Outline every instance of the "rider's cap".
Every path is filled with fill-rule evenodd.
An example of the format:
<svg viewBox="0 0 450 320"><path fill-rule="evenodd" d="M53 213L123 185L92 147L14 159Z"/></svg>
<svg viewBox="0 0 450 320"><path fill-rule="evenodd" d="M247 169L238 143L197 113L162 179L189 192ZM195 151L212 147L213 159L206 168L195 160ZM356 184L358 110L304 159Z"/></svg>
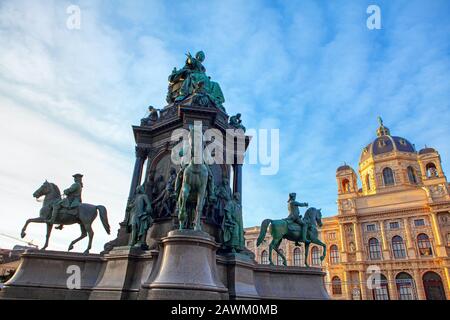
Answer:
<svg viewBox="0 0 450 320"><path fill-rule="evenodd" d="M296 193L290 193L289 196L289 200L295 197L296 197Z"/></svg>
<svg viewBox="0 0 450 320"><path fill-rule="evenodd" d="M76 178L81 178L84 176L82 174L76 173L78 174L74 174L73 177Z"/></svg>

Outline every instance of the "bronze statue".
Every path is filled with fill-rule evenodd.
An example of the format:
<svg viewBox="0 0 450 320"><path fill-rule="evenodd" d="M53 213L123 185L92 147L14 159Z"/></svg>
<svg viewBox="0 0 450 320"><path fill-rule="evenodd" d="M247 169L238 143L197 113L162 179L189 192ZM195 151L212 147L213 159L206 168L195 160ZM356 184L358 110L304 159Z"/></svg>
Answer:
<svg viewBox="0 0 450 320"><path fill-rule="evenodd" d="M217 221L215 222L220 223L221 223L221 219L224 212L224 210L227 204L232 198L232 192L231 187L230 187L228 178L225 175L222 179L222 184L218 186L216 186L215 191L216 201L217 199L215 206L215 217Z"/></svg>
<svg viewBox="0 0 450 320"><path fill-rule="evenodd" d="M131 218L127 221L128 231L132 230L131 231L131 235L129 243L130 246L138 246L144 249L148 248L147 247L146 242L146 237L148 229L152 226L153 220L151 216L152 210L151 203L149 198L145 191L143 186L138 186L136 189L136 193L134 198L130 206L131 208L129 217Z"/></svg>
<svg viewBox="0 0 450 320"><path fill-rule="evenodd" d="M233 194L233 199L229 200L225 208L225 215L223 221L222 227L223 241L223 246L227 249L234 253L244 250L245 246L243 223L242 212L242 208L240 204L240 194L237 192Z"/></svg>
<svg viewBox="0 0 450 320"><path fill-rule="evenodd" d="M141 126L146 126L144 125L150 126L156 122L157 120L158 122L159 116L158 111L161 111L150 105L148 109L149 113L148 117L141 119Z"/></svg>
<svg viewBox="0 0 450 320"><path fill-rule="evenodd" d="M198 51L194 57L189 53L186 54L187 58L184 67L178 71L175 67L168 79L169 81L169 88L166 100L169 103L180 102L184 100L195 93L198 95L195 99L199 99L196 103L202 106L210 106L211 103L221 110L225 111L222 105L225 101L222 91L218 83L210 80L210 78L205 74L206 68L202 65L205 59L205 55L203 51Z"/></svg>
<svg viewBox="0 0 450 320"><path fill-rule="evenodd" d="M304 242L306 242L306 231L305 224L302 219L301 214L300 216L298 207L308 207L308 203L300 203L296 201L296 193L291 193L289 194L288 205L288 210L289 214L287 218L288 223L289 221L289 227L290 225L295 224L299 225L302 231L301 236L299 241Z"/></svg>
<svg viewBox="0 0 450 320"><path fill-rule="evenodd" d="M179 192L178 202L180 229L193 229L197 231L201 231L201 218L207 194L207 189L209 173L209 168L204 162L202 157L200 163L196 163L196 158L194 152L195 148L202 148L203 142L202 143L203 135L201 130L194 129L192 125L190 125L189 143L191 152L191 156L189 164L181 169L177 181L178 186L176 188ZM194 141L199 141L200 146L194 146Z"/></svg>
<svg viewBox="0 0 450 320"><path fill-rule="evenodd" d="M303 231L302 229L306 228L305 257L305 263L307 267L308 265L307 261L310 243L314 243L323 247L323 255L319 258L323 261L326 255L326 246L323 242L319 240L317 226L322 226L322 217L321 210L311 207L306 210L303 220L304 224L301 228L300 225L290 226L290 222L289 219L276 220L266 219L262 222L259 236L257 242L257 246L260 246L266 236L267 228L271 225L271 232L272 240L269 246L269 261L271 265L273 265L272 256L272 250L275 250L282 259L285 266L287 265L286 257L284 255L279 249L282 239L286 239L290 241L295 241L296 244L301 241Z"/></svg>
<svg viewBox="0 0 450 320"><path fill-rule="evenodd" d="M239 113L235 115L230 117L229 121L229 125L237 129L242 129L245 133L246 129L245 126L242 125L241 114Z"/></svg>
<svg viewBox="0 0 450 320"><path fill-rule="evenodd" d="M88 247L84 253L88 254L91 247L94 233L92 229L92 224L99 213L99 215L103 226L108 234L110 234L110 227L108 221L106 208L101 205L94 205L85 203L81 203L73 213L72 210L62 209L55 217L54 222L58 224L65 225L79 224L81 229L81 236L70 243L68 250L73 250L74 244L86 237L88 234L89 238ZM46 242L42 250L45 250L48 246L50 236L53 224L51 222L50 223L54 205L61 200L61 194L59 189L55 184L45 181L40 188L33 193L33 197L37 199L44 196L43 205L40 211L40 217L27 220L22 230L21 235L22 239L26 234L26 229L29 223L43 223L47 224Z"/></svg>
<svg viewBox="0 0 450 320"><path fill-rule="evenodd" d="M169 177L164 190L160 194L153 202L154 203L154 207L158 213L157 217L163 217L170 216L174 211L176 203L175 183L177 178L177 173L175 168L171 168Z"/></svg>
<svg viewBox="0 0 450 320"><path fill-rule="evenodd" d="M81 199L83 185L82 180L83 175L79 174L73 174L74 182L68 189L64 190L64 194L66 197L54 203L51 217L49 220L49 224L54 224L59 211L64 207L68 213L76 214L75 210L80 206L82 202L82 197Z"/></svg>

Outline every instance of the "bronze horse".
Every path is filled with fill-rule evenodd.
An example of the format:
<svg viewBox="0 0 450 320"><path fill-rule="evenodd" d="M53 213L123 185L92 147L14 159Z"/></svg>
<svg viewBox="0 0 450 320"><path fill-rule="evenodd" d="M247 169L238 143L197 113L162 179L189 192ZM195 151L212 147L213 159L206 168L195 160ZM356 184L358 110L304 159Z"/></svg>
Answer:
<svg viewBox="0 0 450 320"><path fill-rule="evenodd" d="M189 142L191 153L190 163L184 169L181 188L178 200L180 229L190 229L193 227L195 231L201 231L201 218L204 205L207 188L209 171L206 164L204 164L202 152L201 152L199 157L195 157L195 148L200 148L200 151L202 151L203 142L202 141L202 129L195 128L191 125L190 127ZM198 145L194 144L198 141Z"/></svg>
<svg viewBox="0 0 450 320"><path fill-rule="evenodd" d="M271 265L273 265L272 256L272 250L275 250L277 254L281 257L285 266L287 265L286 257L284 255L279 249L280 244L283 239L294 241L298 244L301 238L301 227L296 224L294 228L289 228L289 223L286 219L276 220L267 219L262 222L259 236L257 242L257 247L264 241L268 226L271 225L271 232L272 240L269 246L269 261ZM305 265L308 266L307 260L310 243L314 243L323 247L323 255L319 258L323 261L326 254L326 245L318 239L318 234L317 225L322 227L322 219L321 210L311 207L305 213L303 220L308 227L305 246Z"/></svg>
<svg viewBox="0 0 450 320"><path fill-rule="evenodd" d="M99 213L101 221L107 233L110 234L110 227L108 221L106 208L101 205L96 206L91 204L83 203L76 210L68 211L64 210L60 211L55 221L55 224L66 225L79 224L81 229L81 236L73 241L71 243L68 249L69 251L73 249L75 243L83 239L88 235L89 237L89 241L88 246L84 253L87 254L91 248L94 234L92 227L93 222ZM22 230L21 235L22 239L26 234L26 229L29 223L43 223L47 224L46 241L44 247L40 250L45 250L48 246L49 240L53 225L48 222L52 212L53 203L61 199L61 194L59 189L55 184L45 181L40 188L33 193L33 197L37 199L44 196L43 205L40 211L39 217L30 219L27 220ZM73 211L77 214L71 214Z"/></svg>

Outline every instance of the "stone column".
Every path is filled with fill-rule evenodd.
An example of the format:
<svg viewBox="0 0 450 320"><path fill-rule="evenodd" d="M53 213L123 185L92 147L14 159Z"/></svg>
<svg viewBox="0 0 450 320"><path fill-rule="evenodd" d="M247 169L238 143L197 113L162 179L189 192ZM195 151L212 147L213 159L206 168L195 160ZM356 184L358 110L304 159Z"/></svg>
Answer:
<svg viewBox="0 0 450 320"><path fill-rule="evenodd" d="M344 263L348 261L347 257L346 240L345 231L343 227L343 224L339 222L340 243L341 255L341 263Z"/></svg>
<svg viewBox="0 0 450 320"><path fill-rule="evenodd" d="M141 147L137 146L136 149L136 157L134 169L128 198L131 199L133 196L137 187L141 182L141 179L143 170L143 166L147 156L148 156L148 149Z"/></svg>
<svg viewBox="0 0 450 320"><path fill-rule="evenodd" d="M368 300L367 287L367 282L363 271L359 271L358 274L360 286L361 294L361 299L364 300Z"/></svg>
<svg viewBox="0 0 450 320"><path fill-rule="evenodd" d="M443 268L444 274L444 276L442 280L443 282L446 293L446 296L448 300L450 296L450 269L449 267L445 267Z"/></svg>
<svg viewBox="0 0 450 320"><path fill-rule="evenodd" d="M409 222L407 218L404 218L403 220L404 228L406 235L407 250L408 254L408 258L416 258L416 251L414 247L414 242L412 239Z"/></svg>
<svg viewBox="0 0 450 320"><path fill-rule="evenodd" d="M432 230L433 228L434 237L436 241L436 248L435 252L436 256L441 257L445 257L446 255L446 250L443 244L442 238L439 226L437 215L437 213L433 212L431 214Z"/></svg>
<svg viewBox="0 0 450 320"><path fill-rule="evenodd" d="M393 271L388 271L387 274L388 285L389 295L390 300L398 300L397 287L395 280Z"/></svg>
<svg viewBox="0 0 450 320"><path fill-rule="evenodd" d="M343 292L346 297L347 300L352 300L352 285L350 282L350 276L348 271L344 271L343 276L344 292Z"/></svg>
<svg viewBox="0 0 450 320"><path fill-rule="evenodd" d="M239 192L241 196L240 198L241 200L241 205L242 203L242 164L236 163L237 164L233 164L233 193L235 192Z"/></svg>
<svg viewBox="0 0 450 320"><path fill-rule="evenodd" d="M414 269L413 274L413 276L415 284L415 288L417 296L417 299L422 300L426 300L426 297L423 284L422 278L418 269Z"/></svg>
<svg viewBox="0 0 450 320"><path fill-rule="evenodd" d="M380 228L382 239L382 243L383 259L385 260L389 260L390 258L390 252L385 233L384 226L384 220L381 220L380 223Z"/></svg>
<svg viewBox="0 0 450 320"><path fill-rule="evenodd" d="M359 225L358 223L354 222L353 225L353 231L355 239L356 255L356 260L358 261L362 261L364 260L364 256L363 255L364 251L362 247L362 242Z"/></svg>

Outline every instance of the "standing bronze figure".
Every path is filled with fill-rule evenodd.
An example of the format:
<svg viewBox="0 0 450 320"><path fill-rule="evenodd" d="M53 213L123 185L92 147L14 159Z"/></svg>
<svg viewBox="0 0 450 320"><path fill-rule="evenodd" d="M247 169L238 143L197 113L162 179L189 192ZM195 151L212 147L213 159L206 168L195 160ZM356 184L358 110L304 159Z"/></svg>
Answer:
<svg viewBox="0 0 450 320"><path fill-rule="evenodd" d="M44 196L43 204L38 218L34 218L27 220L22 230L21 235L22 239L26 234L26 229L29 223L45 223L47 226L46 241L42 250L45 250L48 246L53 224L54 223L62 225L80 224L81 236L70 243L68 250L73 250L74 244L88 236L89 236L89 241L88 246L84 253L87 254L91 248L94 234L92 227L93 222L99 213L102 224L109 235L110 233L110 227L108 222L107 211L105 207L101 205L95 205L84 203L80 203L77 207L73 208L69 207L60 209L54 218L52 217L53 209L55 204L61 204L61 194L59 189L55 184L45 181L40 188L33 193L33 197L37 199ZM68 203L73 204L73 198L71 203L70 198Z"/></svg>
<svg viewBox="0 0 450 320"><path fill-rule="evenodd" d="M136 190L136 194L130 206L130 221L127 221L128 228L131 232L131 235L129 243L130 246L138 246L143 249L147 249L146 240L147 231L152 226L153 220L151 216L152 208L150 200L143 186L138 186Z"/></svg>

